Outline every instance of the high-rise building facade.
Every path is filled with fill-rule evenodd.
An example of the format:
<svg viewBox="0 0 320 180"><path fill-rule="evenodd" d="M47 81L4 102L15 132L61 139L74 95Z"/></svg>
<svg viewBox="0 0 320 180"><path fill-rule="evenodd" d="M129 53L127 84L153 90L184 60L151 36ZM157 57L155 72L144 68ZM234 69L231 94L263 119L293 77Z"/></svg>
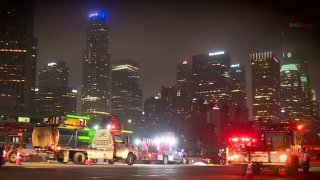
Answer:
<svg viewBox="0 0 320 180"><path fill-rule="evenodd" d="M48 63L47 66L41 69L38 74L38 88L35 89L35 110L42 113L47 116L54 116L65 115L68 113L76 113L76 108L77 90L73 88L68 86L69 70L64 61L60 61L56 62Z"/></svg>
<svg viewBox="0 0 320 180"><path fill-rule="evenodd" d="M246 107L246 98L247 100L246 93L246 76L244 66L239 64L232 64L231 67L231 104L237 105L241 107Z"/></svg>
<svg viewBox="0 0 320 180"><path fill-rule="evenodd" d="M111 105L112 111L112 115L114 115L118 118L120 123L121 123L126 127L138 128L142 126L142 91L139 86L139 82L140 76L138 63L131 60L123 60L117 61L112 63L112 101Z"/></svg>
<svg viewBox="0 0 320 180"><path fill-rule="evenodd" d="M89 25L87 29L87 37L86 46L83 57L83 66L82 99L82 113L98 119L110 114L111 106L111 70L110 53L108 49L109 31L106 22L106 14L103 12L98 12L89 15L90 20Z"/></svg>
<svg viewBox="0 0 320 180"><path fill-rule="evenodd" d="M280 73L281 78L280 82L281 90L280 94L281 100L281 108L282 120L289 122L300 120L303 118L303 106L302 108L303 103L302 102L303 99L301 80L300 72L296 64L285 64L281 66Z"/></svg>
<svg viewBox="0 0 320 180"><path fill-rule="evenodd" d="M231 95L230 91L231 89L230 85L231 81L230 72L230 56L222 50L218 52L214 52L207 54L196 55L192 57L193 71L193 84L194 98L203 100L208 103L211 102L217 102L221 104L230 104Z"/></svg>
<svg viewBox="0 0 320 180"><path fill-rule="evenodd" d="M302 92L302 105L301 103L302 111L302 115L304 120L311 120L312 113L311 106L311 86L310 81L308 64L306 56L304 54L297 52L287 52L285 57L284 58L284 64L288 64L295 65L299 71L301 84Z"/></svg>
<svg viewBox="0 0 320 180"><path fill-rule="evenodd" d="M249 117L249 110L247 107L246 85L246 78L245 69L243 65L239 64L231 64L231 100L229 112L231 121L237 123L244 122L248 121Z"/></svg>
<svg viewBox="0 0 320 180"><path fill-rule="evenodd" d="M35 85L37 50L37 44L36 40L33 36L33 5L32 1L3 0L5 1L1 1L0 12L0 92L1 96L0 101L1 106L5 106L6 108L27 109L31 110L31 107Z"/></svg>
<svg viewBox="0 0 320 180"><path fill-rule="evenodd" d="M143 111L143 115L147 128L145 129L150 129L151 131L149 132L153 132L160 129L160 102L161 104L159 95L155 97L151 97L144 100Z"/></svg>
<svg viewBox="0 0 320 180"><path fill-rule="evenodd" d="M165 131L176 131L177 127L177 117L176 119L177 111L177 107L176 103L178 102L177 99L177 91L175 87L174 86L166 87L162 86L161 88L160 95L161 93L160 100L160 120L159 125L160 123L160 128Z"/></svg>
<svg viewBox="0 0 320 180"><path fill-rule="evenodd" d="M42 69L38 72L38 87L42 88L43 87L68 87L69 69L64 61L58 61L56 62L48 63L46 67Z"/></svg>
<svg viewBox="0 0 320 180"><path fill-rule="evenodd" d="M312 111L311 116L312 120L319 119L320 117L319 110L320 110L318 98L317 99L316 93L314 89L312 89L311 92L311 113Z"/></svg>
<svg viewBox="0 0 320 180"><path fill-rule="evenodd" d="M252 93L253 109L252 107L253 113L253 120L259 120L275 122L279 122L281 114L280 113L280 67L279 62L272 52L264 52L258 53L250 54L252 76Z"/></svg>
<svg viewBox="0 0 320 180"><path fill-rule="evenodd" d="M193 84L192 79L193 78L192 71L192 63L191 63L186 60L183 61L183 62L177 65L177 85L181 93L182 92L185 96L185 97L192 100L192 88ZM191 102L190 103L191 105Z"/></svg>

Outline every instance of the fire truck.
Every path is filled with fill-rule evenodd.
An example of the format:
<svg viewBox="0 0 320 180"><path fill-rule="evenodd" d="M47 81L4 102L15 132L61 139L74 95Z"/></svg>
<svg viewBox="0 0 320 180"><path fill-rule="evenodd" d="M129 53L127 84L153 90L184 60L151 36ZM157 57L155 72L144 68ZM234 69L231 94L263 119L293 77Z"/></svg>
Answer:
<svg viewBox="0 0 320 180"><path fill-rule="evenodd" d="M134 144L138 146L139 150L139 160L142 160L143 163L154 163L158 164L160 163L164 164L175 163L188 164L188 160L186 152L185 153L183 149L178 148L177 144L177 140L173 134L174 133L168 132L170 133L162 133L153 138L136 138Z"/></svg>
<svg viewBox="0 0 320 180"><path fill-rule="evenodd" d="M247 166L249 163L252 164L253 173L258 174L262 168L267 168L272 169L276 171L283 171L289 174L296 174L299 168L303 169L303 173L308 173L310 166L310 159L309 155L306 151L301 142L296 140L296 131L289 125L281 125L277 128L273 128L266 129L261 132L260 139L250 137L246 137L242 136L238 137L234 136L229 138L228 146L227 151L227 162L230 164Z"/></svg>

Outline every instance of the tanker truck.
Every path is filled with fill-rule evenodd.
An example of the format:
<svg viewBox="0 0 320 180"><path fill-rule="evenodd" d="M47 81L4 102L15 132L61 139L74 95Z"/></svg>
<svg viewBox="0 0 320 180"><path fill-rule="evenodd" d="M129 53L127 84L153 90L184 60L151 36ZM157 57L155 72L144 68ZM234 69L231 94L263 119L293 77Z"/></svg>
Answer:
<svg viewBox="0 0 320 180"><path fill-rule="evenodd" d="M63 163L67 163L71 161L76 164L84 164L88 158L94 162L100 159L107 161L111 164L117 161L121 161L125 162L129 165L133 165L135 160L138 158L138 149L134 146L125 142L122 137L119 131L111 131L108 129L99 129L97 130L92 142L87 148L66 148L58 146L59 138L59 132L57 128L47 127L35 127L32 136L32 140L35 150L40 151L44 151L49 152L49 158L56 158L58 162Z"/></svg>

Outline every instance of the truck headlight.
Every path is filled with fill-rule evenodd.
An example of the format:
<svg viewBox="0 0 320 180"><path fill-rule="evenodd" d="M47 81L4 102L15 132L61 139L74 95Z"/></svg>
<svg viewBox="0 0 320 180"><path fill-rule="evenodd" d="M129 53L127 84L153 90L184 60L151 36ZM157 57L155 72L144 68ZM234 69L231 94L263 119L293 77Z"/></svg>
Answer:
<svg viewBox="0 0 320 180"><path fill-rule="evenodd" d="M279 161L282 162L286 162L288 157L286 154L281 154L279 157Z"/></svg>

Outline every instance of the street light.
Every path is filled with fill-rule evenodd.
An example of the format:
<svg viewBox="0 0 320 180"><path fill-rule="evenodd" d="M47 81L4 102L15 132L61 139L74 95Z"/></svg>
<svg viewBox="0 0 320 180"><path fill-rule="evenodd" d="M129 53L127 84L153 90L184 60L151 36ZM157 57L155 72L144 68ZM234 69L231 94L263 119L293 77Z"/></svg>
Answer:
<svg viewBox="0 0 320 180"><path fill-rule="evenodd" d="M128 119L128 123L131 123L133 121L130 119Z"/></svg>

